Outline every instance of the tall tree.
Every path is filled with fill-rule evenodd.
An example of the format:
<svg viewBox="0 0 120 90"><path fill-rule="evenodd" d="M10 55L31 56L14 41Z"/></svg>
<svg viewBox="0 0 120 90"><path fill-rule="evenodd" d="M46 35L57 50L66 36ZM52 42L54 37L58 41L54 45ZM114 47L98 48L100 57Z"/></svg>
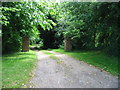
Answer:
<svg viewBox="0 0 120 90"><path fill-rule="evenodd" d="M43 3L45 2L38 2L40 3L34 2L4 2L2 7L1 6L2 12L3 14L1 18L4 21L2 22L1 22L3 26L2 31L3 29L3 52L8 51L6 52L11 51L17 51L21 49L21 36L26 36L26 35L32 39L32 40L38 38L39 38L38 35L39 31L38 33L37 26L40 25L44 30L47 29L53 28L51 27L55 25L55 24L52 20L48 19L47 15L49 11L49 8L46 7L48 6Z"/></svg>

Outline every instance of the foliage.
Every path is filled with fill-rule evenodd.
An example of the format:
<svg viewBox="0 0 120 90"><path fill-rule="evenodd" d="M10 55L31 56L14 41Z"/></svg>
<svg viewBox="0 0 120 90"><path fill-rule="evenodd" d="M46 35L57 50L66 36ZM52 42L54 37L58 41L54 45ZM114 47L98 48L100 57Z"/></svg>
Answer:
<svg viewBox="0 0 120 90"><path fill-rule="evenodd" d="M38 2L15 2L3 3L3 7L1 9L3 13L2 17L0 17L3 21L1 23L3 26L3 42L3 51L19 51L21 48L21 36L25 36L27 35L30 37L31 43L35 43L35 42L39 43L39 41L43 40L43 47L48 48L54 48L54 47L58 48L59 45L62 44L64 37L68 37L72 39L73 43L73 48L78 49L101 49L112 55L119 55L120 37L120 33L118 23L119 25L119 18L120 14L119 10L120 8L119 3L107 2L86 2L88 3L82 2L67 2L55 3L51 1L48 2L43 0L44 1ZM16 48L12 47L16 46Z"/></svg>
<svg viewBox="0 0 120 90"><path fill-rule="evenodd" d="M28 80L30 79L31 75L31 73L33 69L35 66L37 60L35 59L37 59L34 51L29 51L31 52L23 52L11 54L3 55L2 66L2 71L3 69L2 76L2 88L19 88L24 85L25 85Z"/></svg>
<svg viewBox="0 0 120 90"><path fill-rule="evenodd" d="M62 45L59 45L59 49L64 49L64 44L60 44Z"/></svg>
<svg viewBox="0 0 120 90"><path fill-rule="evenodd" d="M20 50L21 46L21 37L24 36L29 36L31 41L34 42L34 40L38 40L39 38L39 31L37 30L37 26L40 25L44 30L48 29L52 29L53 26L56 25L52 20L48 19L47 15L49 14L49 8L48 10L47 5L42 2L39 3L35 2L4 2L2 7L1 7L3 15L2 14L1 20L2 18L2 23L1 23L3 26L3 41L6 41L4 42L3 43L3 52L17 51ZM14 47L15 45L16 47L16 48Z"/></svg>
<svg viewBox="0 0 120 90"><path fill-rule="evenodd" d="M79 49L77 48L90 49L104 49L108 53L114 55L118 55L119 51L118 53L119 46L120 44L118 43L120 39L119 27L118 26L118 21L120 13L120 12L118 12L120 8L119 5L119 3L114 3L106 2L108 3L102 2L103 3L98 2L84 3L74 2L70 2L68 3L62 3L62 8L61 8L63 11L64 17L60 18L59 21L60 26L59 27L60 30L63 30L64 37L71 37L69 38L73 39L73 47Z"/></svg>
<svg viewBox="0 0 120 90"><path fill-rule="evenodd" d="M41 26L38 26L38 29L40 33L40 43L42 38L43 46L42 48L46 49L51 48L58 48L60 44L61 44L63 40L63 36L60 30L57 29L57 28L59 25L58 21L57 21L61 14L60 13L60 7L59 9L60 5L57 3L51 2L53 3L49 3L48 5L49 7L49 11L47 16L48 18L56 23L56 26L52 26L54 27L52 29L48 29L44 30ZM40 45L41 47L41 44Z"/></svg>

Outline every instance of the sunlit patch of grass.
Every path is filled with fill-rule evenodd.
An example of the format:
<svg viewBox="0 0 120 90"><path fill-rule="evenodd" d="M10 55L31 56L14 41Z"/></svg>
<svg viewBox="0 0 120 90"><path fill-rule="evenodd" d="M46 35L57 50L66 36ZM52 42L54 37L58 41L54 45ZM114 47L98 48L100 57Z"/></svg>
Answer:
<svg viewBox="0 0 120 90"><path fill-rule="evenodd" d="M47 50L39 50L41 51L45 54L49 55L49 57L55 60L59 60L58 59L55 55L51 53L46 51Z"/></svg>
<svg viewBox="0 0 120 90"><path fill-rule="evenodd" d="M37 60L37 58L34 51L30 51L28 52L22 52L11 54L3 55L2 62L2 87L5 88L19 88L28 81L31 77L31 73L36 64Z"/></svg>
<svg viewBox="0 0 120 90"><path fill-rule="evenodd" d="M58 60L57 63L59 64L63 64L65 62Z"/></svg>
<svg viewBox="0 0 120 90"><path fill-rule="evenodd" d="M66 52L62 49L51 49L52 51L59 52L69 55L75 58L80 60L81 61L87 62L87 63L97 67L110 73L113 75L120 75L120 71L119 73L118 68L120 68L120 66L118 64L118 58L116 57L112 57L108 56L104 53L100 51L78 51L78 50L70 52Z"/></svg>
<svg viewBox="0 0 120 90"><path fill-rule="evenodd" d="M42 52L48 55L50 55L48 56L54 60L56 60L58 64L63 64L65 62L62 61L52 53L49 52L45 50L41 50Z"/></svg>

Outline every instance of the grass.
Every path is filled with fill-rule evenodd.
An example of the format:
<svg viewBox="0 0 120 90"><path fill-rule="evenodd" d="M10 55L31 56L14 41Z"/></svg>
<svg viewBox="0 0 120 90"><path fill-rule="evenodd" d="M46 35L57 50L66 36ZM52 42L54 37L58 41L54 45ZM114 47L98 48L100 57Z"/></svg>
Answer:
<svg viewBox="0 0 120 90"><path fill-rule="evenodd" d="M22 85L26 83L31 77L32 73L31 73L34 68L37 61L37 59L34 51L31 51L27 52L20 52L12 54L3 55L2 62L2 81L3 79L2 84L2 88L18 88L22 87Z"/></svg>
<svg viewBox="0 0 120 90"><path fill-rule="evenodd" d="M120 75L120 72L118 70L118 58L116 57L112 57L108 56L102 52L100 51L78 51L66 52L62 49L51 49L52 51L59 52L69 55L75 58L85 62L92 65L97 67L110 73L113 75ZM120 69L120 66L119 67Z"/></svg>
<svg viewBox="0 0 120 90"><path fill-rule="evenodd" d="M50 58L57 61L58 64L62 64L64 62L58 59L60 58L58 58L52 53L48 52L45 50L39 50L41 51L45 54L49 55Z"/></svg>
<svg viewBox="0 0 120 90"><path fill-rule="evenodd" d="M49 57L55 60L59 60L58 59L55 55L51 53L46 51L47 50L39 50L45 54L49 55Z"/></svg>

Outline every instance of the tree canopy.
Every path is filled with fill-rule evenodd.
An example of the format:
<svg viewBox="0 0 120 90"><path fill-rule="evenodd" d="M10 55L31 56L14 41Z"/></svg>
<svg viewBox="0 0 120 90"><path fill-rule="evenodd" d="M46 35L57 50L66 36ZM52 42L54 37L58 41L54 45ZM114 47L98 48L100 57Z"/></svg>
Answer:
<svg viewBox="0 0 120 90"><path fill-rule="evenodd" d="M63 40L63 38L71 38L72 42L73 48L78 49L100 49L105 51L109 53L110 54L118 55L119 48L120 44L119 43L120 39L119 20L120 13L119 10L120 8L119 3L107 2L63 2L59 3L53 2L45 2L40 1L42 2L5 2L1 5L4 5L0 8L2 11L2 18L1 16L2 22L0 22L3 26L2 31L3 29L3 52L8 51L17 51L21 49L21 37L27 35L30 39L32 41L42 41L43 39L43 43L49 38L47 37L51 37L51 41L53 38L53 41L49 43L53 43L57 45L57 47L62 44ZM51 44L49 44L53 46L55 45Z"/></svg>
<svg viewBox="0 0 120 90"><path fill-rule="evenodd" d="M26 35L32 39L33 40L40 38L38 37L39 31L38 33L37 26L40 25L44 30L49 29L50 29L57 24L53 22L53 21L48 18L49 13L53 12L54 14L54 11L49 8L48 9L48 5L44 4L46 2L39 2L41 3L33 2L4 2L2 5L1 9L3 14L1 18L2 20L1 24L3 25L2 32L3 30L3 41L7 41L4 43L3 44L3 51L11 51L11 49L14 51L12 47L16 46L15 51L20 49L21 47L21 36L26 36Z"/></svg>
<svg viewBox="0 0 120 90"><path fill-rule="evenodd" d="M119 10L120 8L119 3L101 2L80 3L76 2L70 2L68 3L64 3L62 9L63 7L64 16L59 23L61 25L60 29L62 26L64 36L66 37L70 37L73 41L73 45L75 48L88 49L101 49L105 51L110 54L117 54L118 56L119 45L120 35L119 31L120 33L118 22L120 14Z"/></svg>

